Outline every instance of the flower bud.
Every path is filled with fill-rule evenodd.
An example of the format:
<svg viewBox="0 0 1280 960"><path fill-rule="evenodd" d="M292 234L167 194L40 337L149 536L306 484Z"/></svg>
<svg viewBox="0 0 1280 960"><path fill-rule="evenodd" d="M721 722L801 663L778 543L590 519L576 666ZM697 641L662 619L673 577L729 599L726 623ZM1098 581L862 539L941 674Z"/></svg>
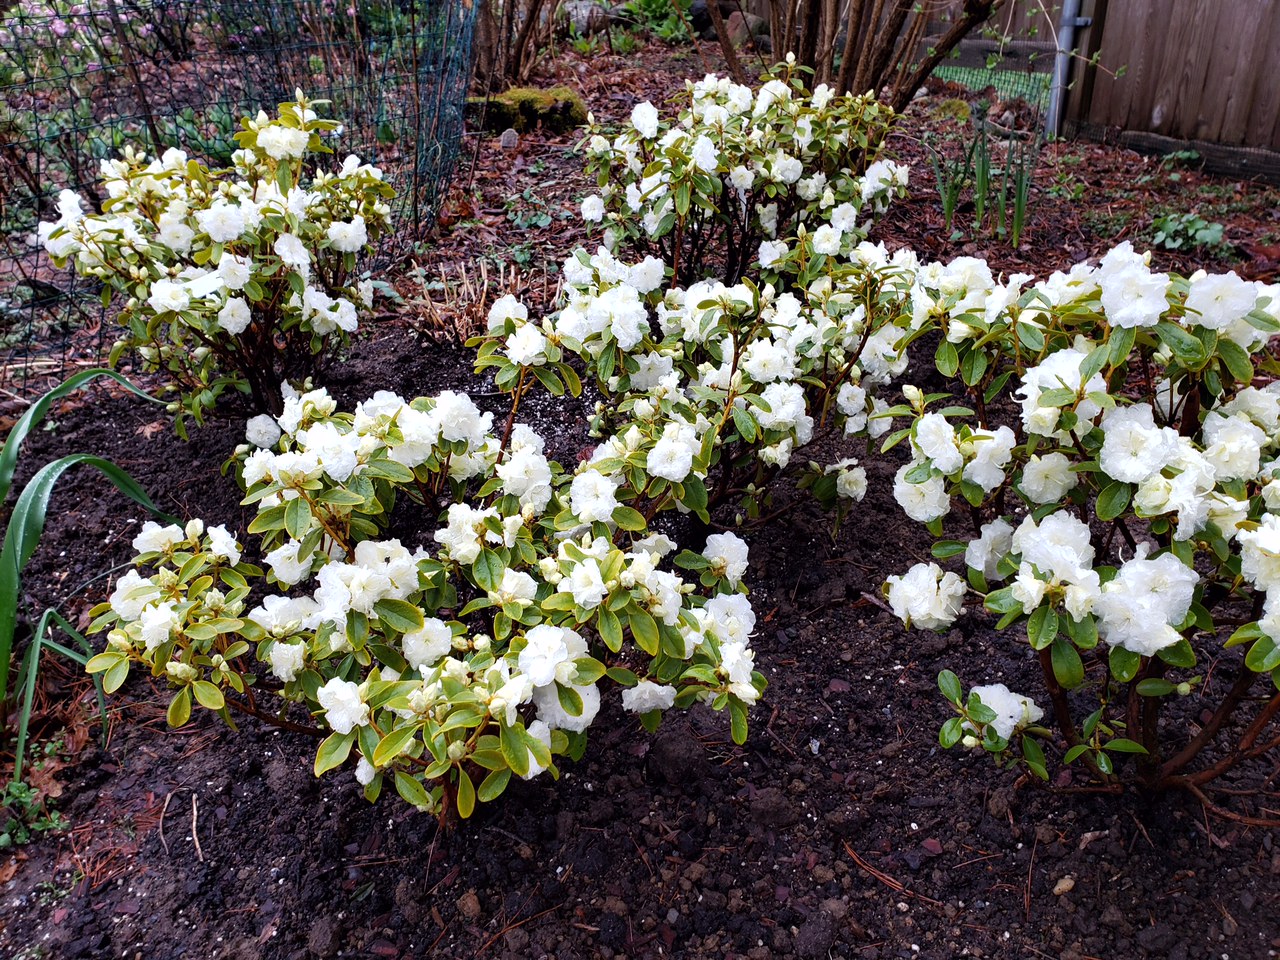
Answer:
<svg viewBox="0 0 1280 960"><path fill-rule="evenodd" d="M450 760L457 761L466 756L467 750L465 742L458 740L450 743L447 749L447 753Z"/></svg>

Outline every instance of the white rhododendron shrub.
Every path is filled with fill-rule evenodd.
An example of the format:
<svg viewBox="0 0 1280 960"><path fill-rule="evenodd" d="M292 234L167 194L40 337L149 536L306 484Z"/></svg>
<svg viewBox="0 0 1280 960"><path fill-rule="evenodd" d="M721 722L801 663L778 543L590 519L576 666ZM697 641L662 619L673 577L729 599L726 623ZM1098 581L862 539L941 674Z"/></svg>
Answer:
<svg viewBox="0 0 1280 960"><path fill-rule="evenodd" d="M112 354L113 365L125 350L137 350L147 369L165 371L179 388L179 430L187 413L199 421L227 389L250 393L258 409L280 413L282 398L277 384L312 374L318 356L344 343L372 302L375 283L357 274L358 257L388 228L392 191L379 170L350 155L339 165L320 162L331 152L322 139L340 124L320 118L300 91L296 102L281 104L278 117L245 118L231 169L211 169L174 148L155 159L129 147L119 159L102 161L101 186L108 197L101 214L86 213L74 191L62 191L58 220L39 224L40 241L59 266L72 262L79 273L102 282L104 302L116 295L122 305L117 320L125 329Z"/></svg>
<svg viewBox="0 0 1280 960"><path fill-rule="evenodd" d="M984 262L969 258L921 267L914 276L903 343L931 334L937 339L935 366L955 384L957 397L905 388L906 402L887 411L912 422L886 439L886 447L905 442L912 457L897 473L893 493L905 512L939 537L932 552L939 561L954 560L964 576L930 562L889 578L885 591L895 613L909 625L944 630L959 616L967 597L998 617L997 629L1023 628L1044 674L1048 704L998 685L974 687L966 697L955 674L944 671L939 685L958 713L941 731L943 745L979 743L1004 759L1020 758L1035 774L1046 776L1045 755L1035 738L1047 707L1067 743L1066 762L1083 759L1103 780L1118 776L1117 755L1136 754L1138 774L1148 786L1194 788L1259 751L1258 734L1280 705L1280 382L1272 379L1280 369L1265 347L1280 328L1280 288L1225 275L1157 273L1127 242L1100 259L1037 282L1022 274L998 281ZM1216 738L1241 703L1260 697L1266 705L1226 760L1193 770L1195 756ZM1194 734L1165 730L1160 711L1168 698L1192 696L1212 718ZM1203 664L1238 646L1248 647L1243 657L1226 656L1217 669L1232 678L1203 690Z"/></svg>
<svg viewBox="0 0 1280 960"><path fill-rule="evenodd" d="M529 319L527 308L508 295L493 305L487 337L479 338L478 370L493 370L498 387L520 394L537 381L555 393L579 390L578 377L564 361L566 352L579 358L602 396L593 428L604 439L594 450L590 466L614 483L629 482L652 513L675 508L707 518L709 508L734 502L745 517L758 518L768 501L770 485L789 467L827 505L861 500L867 488L864 468L851 456L823 466L802 454L823 428L846 438L880 435L890 423L872 416L889 405L877 395L906 367L906 355L896 349L916 262L912 255L889 257L882 247L863 242L847 259L827 258L806 287L796 294L746 280L731 286L712 279L684 288L666 288L664 264L652 257L628 264L602 248L593 255L578 250L564 264L565 300L558 312L539 323Z"/></svg>
<svg viewBox="0 0 1280 960"><path fill-rule="evenodd" d="M604 696L620 689L621 706L653 729L665 710L701 702L730 713L733 739L745 741L747 711L766 686L749 643L756 619L745 593L746 545L732 533L709 536L702 553L679 551L669 538L648 528L629 478L609 476L585 464L572 476L546 457L542 438L512 417L499 432L466 394L449 392L408 402L384 390L345 414L324 391L286 392L283 412L253 419L235 468L257 516L247 529L260 537L265 571L244 561L244 548L229 531L194 521L185 528L148 523L135 541L136 567L119 581L108 603L96 609L94 629L109 629L107 650L89 663L116 690L136 665L171 685L170 723L185 723L195 702L229 719L232 709L287 723L287 703L302 704L325 737L314 760L317 775L346 764L373 800L389 779L403 798L421 809L469 816L477 801L497 798L513 776L557 775L557 757L580 757ZM396 509L439 516L435 533L422 543L404 543L388 530Z"/></svg>
<svg viewBox="0 0 1280 960"><path fill-rule="evenodd" d="M658 256L683 286L713 275L730 285L764 270L795 274L801 247L824 257L845 254L863 240L873 220L906 185L906 168L876 157L895 115L872 97L839 95L823 84L810 94L792 60L780 65L758 90L712 75L687 85L688 100L675 118L664 118L649 101L635 105L628 124L611 139L592 123L585 143L589 174L602 191L583 200L581 213L586 223L600 225L608 248Z"/></svg>

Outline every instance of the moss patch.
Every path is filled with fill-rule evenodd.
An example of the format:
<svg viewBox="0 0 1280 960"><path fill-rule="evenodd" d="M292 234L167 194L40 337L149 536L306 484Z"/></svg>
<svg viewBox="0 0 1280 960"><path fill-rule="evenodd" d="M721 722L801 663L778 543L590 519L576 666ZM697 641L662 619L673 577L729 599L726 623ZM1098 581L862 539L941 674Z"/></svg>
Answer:
<svg viewBox="0 0 1280 960"><path fill-rule="evenodd" d="M479 124L482 119L485 130L497 132L512 128L522 133L539 127L551 133L564 133L584 124L588 113L581 97L573 90L563 85L545 90L536 88L513 88L490 98L486 112L484 98L469 98L467 102L467 117L470 123Z"/></svg>

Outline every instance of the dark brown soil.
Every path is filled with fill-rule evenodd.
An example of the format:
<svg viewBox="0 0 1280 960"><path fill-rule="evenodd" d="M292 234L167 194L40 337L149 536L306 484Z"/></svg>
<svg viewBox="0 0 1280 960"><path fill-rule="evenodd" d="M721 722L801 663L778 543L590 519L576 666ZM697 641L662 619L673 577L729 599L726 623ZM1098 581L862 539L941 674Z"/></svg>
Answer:
<svg viewBox="0 0 1280 960"><path fill-rule="evenodd" d="M560 958L1092 957L1263 958L1279 950L1280 853L1274 832L1208 817L1190 798L1101 797L1019 784L983 757L939 749L935 732L949 713L934 684L940 668L1035 690L1035 664L1024 640L994 634L985 615L967 613L946 636L906 632L871 599L885 576L926 555L927 544L888 495L896 459L870 459L870 495L832 539L829 518L804 501L786 519L750 536L758 661L771 682L742 748L731 745L725 717L696 711L647 735L609 699L583 761L565 766L564 778L521 784L450 834L393 798L370 807L346 774L317 781L310 774L314 742L249 722L233 734L205 718L178 732L164 727L162 692L135 678L112 702L112 738L105 752L89 744L59 773L70 831L24 848L0 894L0 956L61 958L555 957ZM242 420L213 424L181 443L139 401L99 389L55 415L56 429L29 439L22 473L61 454L83 449L115 458L173 513L245 527L233 482L217 475L242 434ZM127 560L139 512L95 475L76 472L54 494L48 531L27 574L26 612L58 603L74 621L107 590L84 582ZM327 379L345 405L383 387L412 395L457 386L488 392L469 376L469 356L388 322L375 329ZM924 193L892 216L881 236L946 256L959 252L925 245L936 204ZM1036 252L1036 267L1064 264L1080 219L1047 204L1035 231L1060 230L1047 252L1035 239L1006 262ZM544 402L528 414L569 458L583 421L579 405ZM565 149L555 141L522 168L495 166L497 147L485 142L479 162L502 191L522 192L537 158ZM82 682L45 690L46 706L61 696L74 733L89 712ZM435 262L472 263L464 224L431 253ZM597 84L587 98L598 114L629 110ZM572 238L554 226L544 243L555 260ZM585 190L565 173L555 187L567 205ZM1239 807L1265 816L1276 795L1263 793ZM1242 774L1241 787L1268 775L1262 766ZM1143 161L1112 157L1112 172ZM1081 254L1106 242L1086 235Z"/></svg>

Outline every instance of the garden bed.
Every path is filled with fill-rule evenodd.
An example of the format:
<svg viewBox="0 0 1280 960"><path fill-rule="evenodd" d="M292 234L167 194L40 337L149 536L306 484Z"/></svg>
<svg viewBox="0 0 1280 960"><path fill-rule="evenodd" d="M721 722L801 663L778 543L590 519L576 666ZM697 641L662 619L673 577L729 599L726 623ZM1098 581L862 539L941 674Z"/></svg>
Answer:
<svg viewBox="0 0 1280 960"><path fill-rule="evenodd" d="M938 670L985 661L986 676L1022 690L1039 671L1027 646L972 610L943 636L904 630L876 598L884 577L928 556L929 540L888 492L900 453L868 458L869 493L832 538L830 517L802 495L784 520L748 533L758 666L771 681L742 748L731 744L725 715L673 715L650 737L610 703L582 762L565 764L563 780L520 783L450 834L396 801L367 805L354 780L312 777L312 740L247 723L233 736L205 716L178 732L166 729L161 695L137 678L112 703L112 743L103 753L83 733L91 708L85 683L73 683L65 743L84 745L59 773L68 832L20 851L0 892L0 946L7 955L59 957L877 957L1265 957L1280 946L1271 918L1280 902L1280 853L1273 832L1209 817L1187 796L1109 798L1074 792L1069 773L1042 788L993 769L988 758L938 748L937 728L951 713L935 687ZM1151 206L1200 195L1242 198L1224 235L1237 248L1195 262L1268 277L1266 204L1249 190L1104 147L1053 146L1042 159L1027 237L1020 251L982 237L948 240L912 124L928 118L928 98L890 146L913 163L914 198L892 207L876 238L938 258L980 252L998 269L1045 272L1106 249L1120 237L1099 232L1097 210L1128 210L1135 241ZM252 516L220 469L244 434L240 419L214 423L183 444L138 401L101 390L55 414L56 429L29 439L23 471L79 449L114 458L172 513L244 530ZM558 262L575 239L567 217L587 188L570 137L528 135L512 158L493 137L477 143L477 193L462 193L453 225L423 264L428 277L472 271L480 258L513 262L512 248L527 243L525 270ZM33 609L57 602L75 622L107 589L80 584L128 558L138 512L94 475L76 474L56 492L45 537L26 577ZM371 326L327 384L344 407L381 388L412 396L451 387L491 392L470 374L470 352L422 336L415 317L399 316ZM699 71L695 62L668 59L612 77L609 62L565 68L599 119L624 117L633 103ZM587 421L582 402L539 400L528 415L562 460L573 462ZM1274 772L1260 761L1226 785L1250 789ZM1076 182L1113 200L1072 197ZM1071 172L1059 196L1047 188L1062 168ZM1240 809L1274 807L1265 791ZM1160 254L1162 266L1190 263Z"/></svg>

